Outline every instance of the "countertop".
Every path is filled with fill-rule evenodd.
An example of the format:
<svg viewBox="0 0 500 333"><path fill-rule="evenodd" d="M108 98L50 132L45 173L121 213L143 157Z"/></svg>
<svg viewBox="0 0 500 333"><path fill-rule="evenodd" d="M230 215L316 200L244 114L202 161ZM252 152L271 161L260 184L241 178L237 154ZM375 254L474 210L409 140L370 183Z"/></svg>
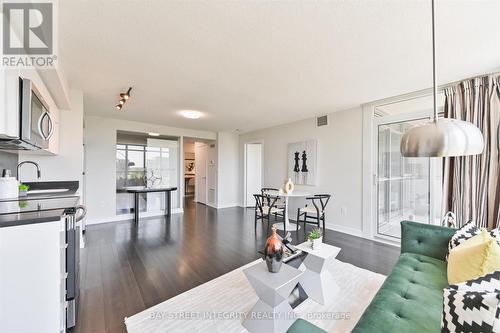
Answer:
<svg viewBox="0 0 500 333"><path fill-rule="evenodd" d="M79 193L72 191L68 191L66 192L50 193L46 193L30 194L26 196L21 197L4 199L0 199L0 203L4 202L23 201L33 200L50 199L55 199L71 197L79 197Z"/></svg>
<svg viewBox="0 0 500 333"><path fill-rule="evenodd" d="M29 224L49 222L59 219L67 209L75 208L79 202L79 196L74 193L70 196L66 195L62 196L59 192L59 196L51 195L49 198L45 193L43 197L38 195L27 198L18 198L0 202L0 228L5 227L24 225Z"/></svg>

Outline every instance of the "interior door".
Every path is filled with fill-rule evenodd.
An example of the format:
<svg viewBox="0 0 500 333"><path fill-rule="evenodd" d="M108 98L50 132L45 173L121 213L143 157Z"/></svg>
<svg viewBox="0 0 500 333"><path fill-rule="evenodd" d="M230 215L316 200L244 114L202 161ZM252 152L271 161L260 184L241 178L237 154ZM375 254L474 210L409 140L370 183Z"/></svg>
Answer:
<svg viewBox="0 0 500 333"><path fill-rule="evenodd" d="M245 169L245 207L253 207L255 204L255 200L252 194L260 194L262 186L262 144L258 143L253 143L249 144L246 144Z"/></svg>
<svg viewBox="0 0 500 333"><path fill-rule="evenodd" d="M195 201L201 203L206 204L207 200L207 148L206 144L195 142L195 169L197 174L196 179L196 183L195 190L196 194Z"/></svg>

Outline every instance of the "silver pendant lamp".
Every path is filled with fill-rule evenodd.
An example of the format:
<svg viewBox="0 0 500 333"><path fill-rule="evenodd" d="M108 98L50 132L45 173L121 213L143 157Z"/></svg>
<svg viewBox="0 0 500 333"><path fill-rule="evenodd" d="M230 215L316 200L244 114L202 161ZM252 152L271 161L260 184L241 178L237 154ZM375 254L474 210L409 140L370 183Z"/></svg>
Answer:
<svg viewBox="0 0 500 333"><path fill-rule="evenodd" d="M430 121L423 124L412 127L403 135L400 148L401 154L405 157L440 157L463 156L482 154L484 147L484 140L483 135L477 126L469 122L456 119L444 118L438 120L437 96L436 67L435 16L435 7L434 0L432 0L432 55L433 77L433 106L434 114Z"/></svg>

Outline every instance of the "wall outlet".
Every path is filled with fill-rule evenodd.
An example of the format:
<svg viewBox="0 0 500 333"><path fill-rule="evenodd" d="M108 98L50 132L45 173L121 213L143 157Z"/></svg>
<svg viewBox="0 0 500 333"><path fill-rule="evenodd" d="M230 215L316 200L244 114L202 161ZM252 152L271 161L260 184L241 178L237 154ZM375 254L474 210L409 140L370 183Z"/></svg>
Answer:
<svg viewBox="0 0 500 333"><path fill-rule="evenodd" d="M342 216L346 216L347 214L347 207L343 206L342 206L340 210L340 215Z"/></svg>

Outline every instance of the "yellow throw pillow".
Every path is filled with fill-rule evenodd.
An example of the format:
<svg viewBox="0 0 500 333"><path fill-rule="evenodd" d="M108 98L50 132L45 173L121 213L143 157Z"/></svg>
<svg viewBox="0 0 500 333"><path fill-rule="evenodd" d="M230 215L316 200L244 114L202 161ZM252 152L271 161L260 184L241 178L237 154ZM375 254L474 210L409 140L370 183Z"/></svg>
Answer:
<svg viewBox="0 0 500 333"><path fill-rule="evenodd" d="M447 271L448 273L448 283L455 284L465 282L495 271L500 269L500 246L497 242L486 230L482 230L481 233L467 240L458 246L452 249L449 254Z"/></svg>

